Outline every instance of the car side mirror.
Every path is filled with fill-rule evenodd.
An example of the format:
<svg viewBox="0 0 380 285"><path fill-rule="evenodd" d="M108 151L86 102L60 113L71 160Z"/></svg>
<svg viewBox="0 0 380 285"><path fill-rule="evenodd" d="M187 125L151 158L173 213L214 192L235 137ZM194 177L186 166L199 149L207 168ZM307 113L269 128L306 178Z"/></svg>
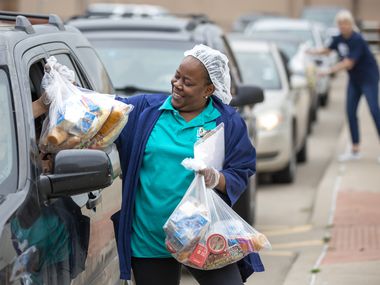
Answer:
<svg viewBox="0 0 380 285"><path fill-rule="evenodd" d="M247 105L252 105L263 102L264 100L264 93L262 88L256 86L250 85L244 85L246 84L237 86L236 91L236 96L231 99L230 105L236 107L241 107Z"/></svg>
<svg viewBox="0 0 380 285"><path fill-rule="evenodd" d="M293 74L290 78L290 84L292 89L300 89L307 88L307 80L305 76L302 76L297 74Z"/></svg>
<svg viewBox="0 0 380 285"><path fill-rule="evenodd" d="M56 154L54 165L54 174L40 175L39 187L48 198L61 197L85 193L91 191L101 189L107 187L113 183L111 161L105 152L98 150L62 150Z"/></svg>

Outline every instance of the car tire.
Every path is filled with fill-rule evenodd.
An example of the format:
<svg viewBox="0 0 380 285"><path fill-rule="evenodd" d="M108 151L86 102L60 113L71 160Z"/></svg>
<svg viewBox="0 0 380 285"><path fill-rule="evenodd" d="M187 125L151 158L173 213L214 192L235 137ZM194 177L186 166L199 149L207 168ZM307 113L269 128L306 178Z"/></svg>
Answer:
<svg viewBox="0 0 380 285"><path fill-rule="evenodd" d="M295 148L294 143L292 145L293 147L289 162L286 167L282 170L274 174L273 173L273 178L274 182L279 183L293 183L295 179L297 166L297 156Z"/></svg>
<svg viewBox="0 0 380 285"><path fill-rule="evenodd" d="M256 179L257 181L256 175L250 179L250 182L243 194L240 196L238 200L233 207L233 208L237 214L245 220L248 224L253 225L254 225L255 220L256 198Z"/></svg>
<svg viewBox="0 0 380 285"><path fill-rule="evenodd" d="M320 103L319 101L320 106L325 107L328 105L329 97L328 91L325 93L320 95L319 99Z"/></svg>
<svg viewBox="0 0 380 285"><path fill-rule="evenodd" d="M305 138L304 142L300 150L298 151L297 156L297 162L303 163L307 161L307 138Z"/></svg>

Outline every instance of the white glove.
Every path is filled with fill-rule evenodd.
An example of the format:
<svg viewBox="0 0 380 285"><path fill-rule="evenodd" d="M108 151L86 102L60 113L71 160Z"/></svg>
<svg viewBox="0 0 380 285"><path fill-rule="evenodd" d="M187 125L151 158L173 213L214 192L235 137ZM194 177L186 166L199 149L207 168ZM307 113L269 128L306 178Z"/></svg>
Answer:
<svg viewBox="0 0 380 285"><path fill-rule="evenodd" d="M198 173L204 176L205 180L206 187L209 188L213 189L219 184L220 174L215 168L206 168L204 169L199 171Z"/></svg>

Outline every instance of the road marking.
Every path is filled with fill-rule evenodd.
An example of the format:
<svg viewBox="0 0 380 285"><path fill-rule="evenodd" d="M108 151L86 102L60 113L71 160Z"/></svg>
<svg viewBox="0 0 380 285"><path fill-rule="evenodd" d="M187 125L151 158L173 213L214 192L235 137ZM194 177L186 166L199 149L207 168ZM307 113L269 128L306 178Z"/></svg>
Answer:
<svg viewBox="0 0 380 285"><path fill-rule="evenodd" d="M267 236L276 236L293 234L306 232L311 230L312 229L312 225L301 225L303 226L298 226L282 229L273 230L263 231L263 233Z"/></svg>
<svg viewBox="0 0 380 285"><path fill-rule="evenodd" d="M323 240L307 240L305 241L300 241L288 243L286 243L272 244L272 249L280 249L291 248L295 248L311 246L319 246L324 244Z"/></svg>
<svg viewBox="0 0 380 285"><path fill-rule="evenodd" d="M291 251L284 251L276 250L273 250L269 251L262 251L260 252L260 256L277 256L286 257L290 257L295 255L295 253Z"/></svg>

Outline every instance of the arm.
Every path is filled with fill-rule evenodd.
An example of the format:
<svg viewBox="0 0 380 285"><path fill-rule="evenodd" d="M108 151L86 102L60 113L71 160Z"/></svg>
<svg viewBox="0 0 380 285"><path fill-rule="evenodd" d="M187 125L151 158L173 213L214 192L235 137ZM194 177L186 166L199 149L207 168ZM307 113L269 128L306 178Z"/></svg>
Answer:
<svg viewBox="0 0 380 285"><path fill-rule="evenodd" d="M311 55L327 55L331 53L333 51L329 48L323 47L324 48L319 48L311 49L307 50L307 53Z"/></svg>
<svg viewBox="0 0 380 285"><path fill-rule="evenodd" d="M40 98L32 102L32 106L33 116L35 118L37 118L48 111L48 107L43 103L43 100L42 95Z"/></svg>
<svg viewBox="0 0 380 285"><path fill-rule="evenodd" d="M352 69L355 64L355 62L354 60L349 58L346 58L344 59L333 66L328 70L327 70L326 74L332 74L338 72L342 70L348 70Z"/></svg>

